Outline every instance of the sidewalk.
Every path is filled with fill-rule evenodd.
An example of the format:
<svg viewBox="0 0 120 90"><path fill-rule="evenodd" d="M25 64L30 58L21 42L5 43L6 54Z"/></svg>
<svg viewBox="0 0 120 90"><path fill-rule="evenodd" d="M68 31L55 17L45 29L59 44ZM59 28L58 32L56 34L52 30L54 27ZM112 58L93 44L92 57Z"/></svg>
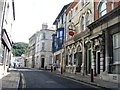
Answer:
<svg viewBox="0 0 120 90"><path fill-rule="evenodd" d="M100 79L96 77L94 77L94 82L91 82L90 80L90 76L83 76L79 73L75 74L71 73L65 73L65 72L61 75L62 74L58 71L53 71L53 73L59 75L63 77L68 78L82 82L88 84L99 87L104 89L113 90L120 90L120 84L115 83L103 80Z"/></svg>
<svg viewBox="0 0 120 90"><path fill-rule="evenodd" d="M2 80L2 90L4 90L6 88L12 88L17 89L19 85L20 75L20 73L19 72L11 71L10 71L8 75L3 77Z"/></svg>

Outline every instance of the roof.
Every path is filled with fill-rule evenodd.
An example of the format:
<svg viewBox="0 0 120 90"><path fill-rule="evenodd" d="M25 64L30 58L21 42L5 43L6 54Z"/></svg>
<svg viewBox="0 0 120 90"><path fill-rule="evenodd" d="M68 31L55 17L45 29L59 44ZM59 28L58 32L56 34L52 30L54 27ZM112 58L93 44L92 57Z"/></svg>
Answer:
<svg viewBox="0 0 120 90"><path fill-rule="evenodd" d="M57 19L61 18L60 17L68 7L71 3L70 3L66 5L64 5L64 6L60 12L57 17L53 23L54 26L55 24L57 21Z"/></svg>
<svg viewBox="0 0 120 90"><path fill-rule="evenodd" d="M79 1L79 0L75 2L72 2L68 8L67 7L66 14L68 14L71 9L74 8Z"/></svg>

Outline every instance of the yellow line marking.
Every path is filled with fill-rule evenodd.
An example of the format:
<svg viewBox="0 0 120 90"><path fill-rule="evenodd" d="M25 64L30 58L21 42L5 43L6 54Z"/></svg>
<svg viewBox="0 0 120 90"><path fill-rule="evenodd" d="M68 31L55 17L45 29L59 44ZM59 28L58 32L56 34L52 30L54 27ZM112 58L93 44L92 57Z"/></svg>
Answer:
<svg viewBox="0 0 120 90"><path fill-rule="evenodd" d="M23 73L21 74L22 78L22 90L24 90L26 88L26 84L25 79Z"/></svg>

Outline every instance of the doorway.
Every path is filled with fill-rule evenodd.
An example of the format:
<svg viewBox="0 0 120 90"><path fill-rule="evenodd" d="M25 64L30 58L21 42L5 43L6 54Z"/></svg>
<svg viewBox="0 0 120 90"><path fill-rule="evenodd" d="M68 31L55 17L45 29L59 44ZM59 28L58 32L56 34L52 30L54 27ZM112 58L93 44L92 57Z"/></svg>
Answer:
<svg viewBox="0 0 120 90"><path fill-rule="evenodd" d="M91 64L91 49L88 49L87 52L87 60L86 64L87 68L87 74L90 74Z"/></svg>
<svg viewBox="0 0 120 90"><path fill-rule="evenodd" d="M77 52L77 61L76 66L77 64L76 68L76 72L80 72L81 71L82 59L82 52Z"/></svg>
<svg viewBox="0 0 120 90"><path fill-rule="evenodd" d="M45 59L43 58L41 58L41 68L44 68L44 63Z"/></svg>
<svg viewBox="0 0 120 90"><path fill-rule="evenodd" d="M96 52L96 74L100 74L100 52L98 52L100 51Z"/></svg>

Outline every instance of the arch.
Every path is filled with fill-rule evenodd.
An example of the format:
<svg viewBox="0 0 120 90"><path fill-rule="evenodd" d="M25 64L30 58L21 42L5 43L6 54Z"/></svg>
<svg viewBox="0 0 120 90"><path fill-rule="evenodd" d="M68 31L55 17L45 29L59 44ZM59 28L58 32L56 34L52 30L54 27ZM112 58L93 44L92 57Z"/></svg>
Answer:
<svg viewBox="0 0 120 90"><path fill-rule="evenodd" d="M71 51L72 49L71 54L73 52L74 55L76 52L75 48L76 50L75 45L72 45Z"/></svg>
<svg viewBox="0 0 120 90"><path fill-rule="evenodd" d="M107 0L100 0L100 2L98 4L97 9L98 7L98 12L100 17L106 14L107 12L107 4L106 6Z"/></svg>
<svg viewBox="0 0 120 90"><path fill-rule="evenodd" d="M82 32L85 28L85 14L82 14L80 17L80 29Z"/></svg>
<svg viewBox="0 0 120 90"><path fill-rule="evenodd" d="M86 13L85 16L85 23L87 27L92 21L92 17L91 19L92 15L91 17L92 13L92 11L88 8Z"/></svg>
<svg viewBox="0 0 120 90"><path fill-rule="evenodd" d="M76 46L77 52L81 52L82 50L82 46L81 42Z"/></svg>

